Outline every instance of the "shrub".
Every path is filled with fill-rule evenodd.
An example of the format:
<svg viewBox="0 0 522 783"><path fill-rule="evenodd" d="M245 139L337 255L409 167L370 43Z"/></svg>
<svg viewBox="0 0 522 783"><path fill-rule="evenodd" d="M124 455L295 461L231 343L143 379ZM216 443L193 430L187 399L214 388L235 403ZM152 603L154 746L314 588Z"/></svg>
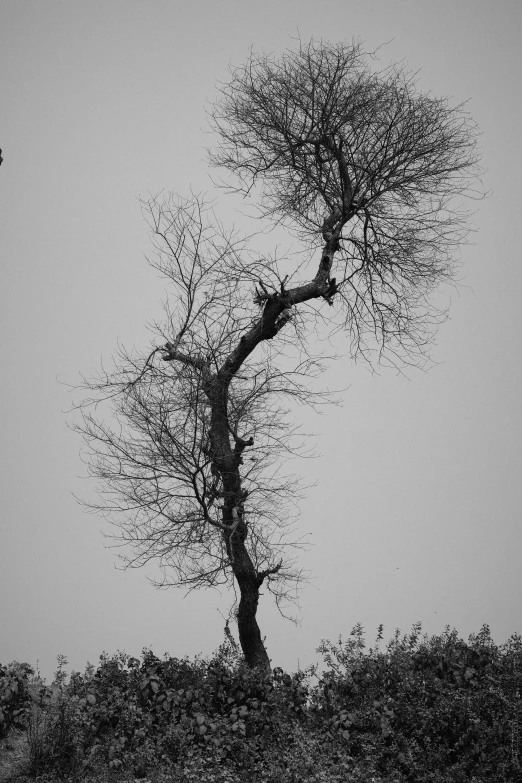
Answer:
<svg viewBox="0 0 522 783"><path fill-rule="evenodd" d="M34 705L28 724L29 758L29 767L32 774L37 775L52 773L59 776L77 773L80 768L83 755L81 737L75 717L73 708L65 695L59 693L52 694L49 688L42 692L38 705Z"/></svg>
<svg viewBox="0 0 522 783"><path fill-rule="evenodd" d="M14 662L6 666L0 665L0 738L5 738L12 728L26 728L30 709L31 701L28 688L28 677L33 671L29 665Z"/></svg>
<svg viewBox="0 0 522 783"><path fill-rule="evenodd" d="M384 783L459 783L463 781L504 783L522 780L518 738L522 685L522 638L516 636L500 647L492 642L487 626L464 643L453 630L428 638L417 623L408 636L399 633L381 650L382 627L374 647L366 650L362 626L356 626L347 641L321 643L325 666L321 675L315 667L290 675L277 668L270 673L248 669L225 644L210 661L157 657L145 649L140 660L121 653L112 656L102 655L97 670L90 665L84 674L73 673L67 685L61 667L48 704L50 689L41 689L40 707L36 705L29 725L33 773L61 776L119 773L113 779L151 776L154 781L213 781L217 783L298 783L368 783L372 780Z"/></svg>
<svg viewBox="0 0 522 783"><path fill-rule="evenodd" d="M521 713L519 696L522 679L522 640L516 636L500 649L492 642L487 625L466 644L448 627L443 635L429 638L420 636L421 627L417 623L408 637L396 634L382 653L377 647L365 653L362 629L356 626L349 641L335 645L325 641L318 650L323 653L327 668L313 696L313 708L321 723L329 725L330 732L344 740L348 753L355 757L370 756L381 773L399 772L404 780L435 780L438 774L441 780L520 780L520 759L518 743L518 726Z"/></svg>

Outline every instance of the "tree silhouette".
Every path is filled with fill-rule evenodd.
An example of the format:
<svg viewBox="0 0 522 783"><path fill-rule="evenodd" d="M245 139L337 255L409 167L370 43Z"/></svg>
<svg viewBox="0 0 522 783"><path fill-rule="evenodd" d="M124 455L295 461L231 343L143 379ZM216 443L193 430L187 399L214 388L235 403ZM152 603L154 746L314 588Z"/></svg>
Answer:
<svg viewBox="0 0 522 783"><path fill-rule="evenodd" d="M299 541L293 534L292 502L299 497L299 485L281 473L281 457L299 447L285 411L288 397L311 404L327 400L310 382L324 367L313 351L317 330L344 328L349 334L351 357L414 363L424 362L433 332L442 315L429 301L434 289L455 275L456 250L467 234L467 214L461 210L460 197L470 195L477 173L476 128L463 107L418 91L414 77L397 65L376 72L359 44L329 44L312 41L278 57L251 54L245 65L233 69L212 110L211 119L218 141L209 161L229 175L228 185L257 205L261 217L283 225L301 240L303 252L298 258L262 258L250 249L248 240L225 230L203 198L154 198L142 204L154 236L156 253L149 263L165 275L174 291L165 308L165 320L156 326L158 338L145 354L121 350L114 369L86 382L90 394L80 427L89 447L91 473L100 480L100 502L93 507L106 513L116 527L115 537L130 548L127 564L135 568L156 559L163 571L162 585L233 586L240 592L236 615L241 647L249 666L270 666L256 618L260 587L265 584L279 602L291 596L302 575L291 556ZM110 402L110 417L88 407L101 399Z"/></svg>

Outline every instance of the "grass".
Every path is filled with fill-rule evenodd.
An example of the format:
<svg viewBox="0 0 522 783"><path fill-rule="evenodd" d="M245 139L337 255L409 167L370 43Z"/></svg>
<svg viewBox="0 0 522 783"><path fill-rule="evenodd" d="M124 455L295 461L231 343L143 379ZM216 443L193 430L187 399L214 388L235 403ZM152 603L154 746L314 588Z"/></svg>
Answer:
<svg viewBox="0 0 522 783"><path fill-rule="evenodd" d="M10 783L16 781L26 781L29 768L29 745L27 732L19 730L13 730L7 737L0 741L0 783Z"/></svg>

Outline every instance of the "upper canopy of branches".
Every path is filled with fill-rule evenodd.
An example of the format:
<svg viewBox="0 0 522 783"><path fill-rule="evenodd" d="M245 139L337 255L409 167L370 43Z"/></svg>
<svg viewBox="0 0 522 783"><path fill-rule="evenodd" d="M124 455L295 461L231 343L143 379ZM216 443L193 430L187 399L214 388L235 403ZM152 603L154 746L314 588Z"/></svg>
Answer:
<svg viewBox="0 0 522 783"><path fill-rule="evenodd" d="M232 69L230 81L221 88L221 97L212 108L213 125L222 140L210 160L236 175L238 189L248 193L260 181L265 213L294 220L307 235L320 236L324 218L340 210L345 216L366 210L377 217L424 212L419 206L429 205L432 211L443 209L448 199L467 189L476 164L475 126L461 106L451 108L446 100L418 93L413 76L397 65L373 74L360 45L331 44L312 42L277 59L252 53L246 65Z"/></svg>
<svg viewBox="0 0 522 783"><path fill-rule="evenodd" d="M324 241L330 231L337 231L338 251L333 269L346 309L346 322L360 349L360 336L369 330L382 344L393 341L419 347L425 339L430 310L425 298L440 282L453 276L455 246L467 236L467 219L455 197L472 192L470 187L477 174L476 127L461 105L451 108L448 101L418 92L414 77L398 65L373 73L359 44L331 44L313 41L277 58L252 53L246 65L234 69L211 113L213 125L219 136L218 148L211 154L211 162L233 174L233 187L247 196L256 188L262 214L295 226L301 238L315 245Z"/></svg>

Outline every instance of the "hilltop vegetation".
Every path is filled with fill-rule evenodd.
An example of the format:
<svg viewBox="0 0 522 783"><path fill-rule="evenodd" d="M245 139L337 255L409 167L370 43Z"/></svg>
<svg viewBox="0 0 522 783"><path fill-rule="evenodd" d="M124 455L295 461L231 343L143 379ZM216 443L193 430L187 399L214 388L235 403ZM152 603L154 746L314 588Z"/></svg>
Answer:
<svg viewBox="0 0 522 783"><path fill-rule="evenodd" d="M426 637L417 623L408 636L397 634L384 646L381 627L374 647L366 650L362 626L356 626L347 641L320 643L324 666L286 675L279 667L270 672L248 669L231 643L227 640L210 660L159 658L144 649L141 661L122 653L101 656L98 668L89 665L84 673L65 674L62 656L52 686L45 686L24 663L0 667L0 721L4 762L10 749L24 747L17 766L5 764L0 780L147 781L154 783L208 781L219 783L299 783L402 783L458 783L462 781L520 781L522 777L519 739L522 681L522 637L516 635L499 647L493 641L486 625L466 643L448 628L441 636Z"/></svg>

